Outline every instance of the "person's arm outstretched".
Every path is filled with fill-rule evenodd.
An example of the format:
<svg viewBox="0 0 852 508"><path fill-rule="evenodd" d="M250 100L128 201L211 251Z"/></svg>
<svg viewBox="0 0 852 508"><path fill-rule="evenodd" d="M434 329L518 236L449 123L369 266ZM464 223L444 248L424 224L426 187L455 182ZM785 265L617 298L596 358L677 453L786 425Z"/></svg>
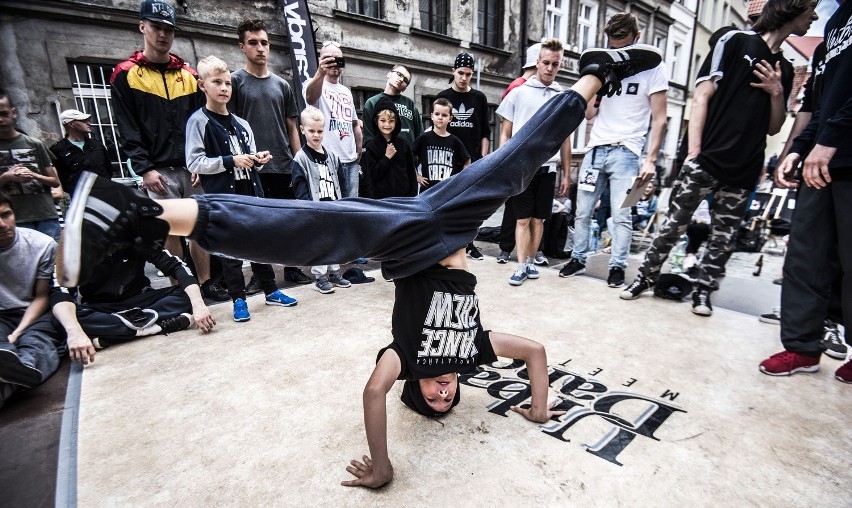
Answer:
<svg viewBox="0 0 852 508"><path fill-rule="evenodd" d="M401 370L400 360L396 352L388 348L382 355L365 387L363 394L364 420L370 456L362 456L363 463L356 459L352 460L346 470L357 478L340 482L344 486L363 486L373 488L381 487L391 481L393 477L393 469L388 455L387 444L387 423L386 396L396 380Z"/></svg>
<svg viewBox="0 0 852 508"><path fill-rule="evenodd" d="M545 423L553 417L565 414L565 411L555 411L551 409L558 401L548 405L548 371L546 353L544 346L537 342L518 336L491 331L490 336L491 344L495 354L502 357L523 360L526 364L531 387L531 407L527 408L512 405L511 409L531 421L539 423Z"/></svg>

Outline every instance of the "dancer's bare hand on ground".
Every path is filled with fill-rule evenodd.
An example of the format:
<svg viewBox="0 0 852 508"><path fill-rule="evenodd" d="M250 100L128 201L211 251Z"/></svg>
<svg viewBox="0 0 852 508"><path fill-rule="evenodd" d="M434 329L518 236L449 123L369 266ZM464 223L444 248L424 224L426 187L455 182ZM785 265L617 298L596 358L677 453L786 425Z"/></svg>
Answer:
<svg viewBox="0 0 852 508"><path fill-rule="evenodd" d="M806 185L813 188L820 189L825 187L832 182L829 171L829 164L836 152L838 148L816 144L804 162L802 172L803 179Z"/></svg>
<svg viewBox="0 0 852 508"><path fill-rule="evenodd" d="M71 329L68 331L67 344L70 360L87 365L95 361L96 351L89 337L84 332Z"/></svg>
<svg viewBox="0 0 852 508"><path fill-rule="evenodd" d="M518 406L511 406L511 410L524 416L527 420L538 423L545 423L555 416L565 415L566 411L562 410L555 411L551 409L559 404L560 400L557 398L549 403L546 408L535 410L532 407L526 408Z"/></svg>
<svg viewBox="0 0 852 508"><path fill-rule="evenodd" d="M761 89L772 96L783 94L783 87L781 83L781 70L780 61L776 63L774 67L765 60L762 60L755 65L753 74L760 79L760 83L749 83L753 87Z"/></svg>
<svg viewBox="0 0 852 508"><path fill-rule="evenodd" d="M375 466L372 460L365 454L362 458L363 462L354 459L349 463L352 464L345 469L357 479L340 482L344 486L362 486L372 488L378 488L386 484L392 480L393 476L393 469L390 461L384 466Z"/></svg>
<svg viewBox="0 0 852 508"><path fill-rule="evenodd" d="M797 168L801 159L800 155L796 153L789 153L784 159L776 168L773 177L775 183L778 187L785 188L797 188L799 183L796 177Z"/></svg>

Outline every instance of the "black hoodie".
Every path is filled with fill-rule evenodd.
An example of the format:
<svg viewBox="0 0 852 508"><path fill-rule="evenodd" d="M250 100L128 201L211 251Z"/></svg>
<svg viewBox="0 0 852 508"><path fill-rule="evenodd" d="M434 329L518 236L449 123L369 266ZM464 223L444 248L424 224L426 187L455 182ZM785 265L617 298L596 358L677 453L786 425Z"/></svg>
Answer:
<svg viewBox="0 0 852 508"><path fill-rule="evenodd" d="M379 198L405 196L415 196L417 192L417 182L413 156L410 146L398 136L402 126L397 115L396 125L389 142L380 134L369 141L365 146L360 162L361 168L369 185L369 189L359 193L368 197ZM378 116L381 111L388 110L396 112L396 108L393 102L382 97L376 104L374 117L370 120L378 133ZM393 158L389 159L385 155L388 143L392 143L396 149L396 153Z"/></svg>

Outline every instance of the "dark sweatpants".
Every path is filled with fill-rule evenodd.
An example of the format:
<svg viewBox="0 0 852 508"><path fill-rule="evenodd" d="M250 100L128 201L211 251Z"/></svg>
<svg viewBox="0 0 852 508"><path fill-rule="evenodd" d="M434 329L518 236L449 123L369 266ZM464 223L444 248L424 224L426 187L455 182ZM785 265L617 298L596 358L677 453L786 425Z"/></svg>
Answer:
<svg viewBox="0 0 852 508"><path fill-rule="evenodd" d="M841 278L841 305L846 325L852 314L852 218L852 181L835 180L823 189L814 189L804 185L800 187L783 270L781 326L781 340L785 350L816 356L825 350L821 343L824 333L823 322L829 311L833 283ZM832 173L848 173L852 168L836 170L832 167Z"/></svg>
<svg viewBox="0 0 852 508"><path fill-rule="evenodd" d="M242 196L209 194L195 197L199 206L199 214L191 237L209 252L265 263L308 266L348 262L362 256L382 262L383 276L394 279L414 274L436 263L464 247L475 238L479 226L509 198L523 191L543 164L557 153L565 139L573 132L584 118L586 101L574 91L568 90L553 97L506 143L493 153L472 164L452 178L442 181L418 196L380 199L347 198L335 201L273 200Z"/></svg>
<svg viewBox="0 0 852 508"><path fill-rule="evenodd" d="M136 330L129 328L117 317L112 313L122 311L137 307L143 309L150 309L157 312L160 320L170 318L180 314L192 312L191 302L185 292L178 285L165 288L157 289L151 289L119 302L97 303L88 303L79 305L77 309L77 319L86 334L91 337L127 340L136 338Z"/></svg>

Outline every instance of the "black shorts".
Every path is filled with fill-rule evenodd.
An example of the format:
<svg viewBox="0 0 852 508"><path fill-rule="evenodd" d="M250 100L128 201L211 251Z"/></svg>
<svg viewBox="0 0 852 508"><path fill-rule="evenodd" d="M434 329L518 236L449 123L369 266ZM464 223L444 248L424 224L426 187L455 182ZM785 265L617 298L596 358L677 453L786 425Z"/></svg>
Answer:
<svg viewBox="0 0 852 508"><path fill-rule="evenodd" d="M546 219L550 217L552 213L552 206L555 193L556 172L548 172L550 173L538 174L532 179L530 184L524 191L513 198L513 202L514 212L516 219L531 218Z"/></svg>

